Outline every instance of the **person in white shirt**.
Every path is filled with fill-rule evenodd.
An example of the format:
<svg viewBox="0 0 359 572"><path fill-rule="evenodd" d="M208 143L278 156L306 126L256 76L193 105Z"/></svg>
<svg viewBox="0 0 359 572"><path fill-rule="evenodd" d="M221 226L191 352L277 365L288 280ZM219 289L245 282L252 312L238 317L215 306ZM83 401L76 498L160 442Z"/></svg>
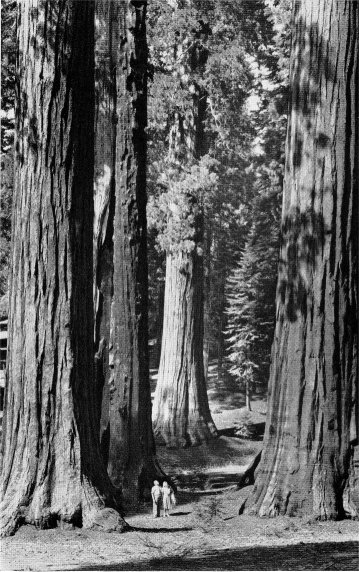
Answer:
<svg viewBox="0 0 359 572"><path fill-rule="evenodd" d="M160 510L162 495L162 490L157 480L154 480L154 485L151 490L151 494L153 502L153 517L156 518L160 517Z"/></svg>

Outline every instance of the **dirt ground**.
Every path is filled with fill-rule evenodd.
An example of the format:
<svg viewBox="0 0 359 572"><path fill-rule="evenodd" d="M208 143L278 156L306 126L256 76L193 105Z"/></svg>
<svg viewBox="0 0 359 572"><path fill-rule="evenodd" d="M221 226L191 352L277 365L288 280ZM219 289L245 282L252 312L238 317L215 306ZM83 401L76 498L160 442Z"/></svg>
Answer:
<svg viewBox="0 0 359 572"><path fill-rule="evenodd" d="M31 570L35 571L76 570L357 570L359 562L358 555L358 523L352 521L330 522L309 522L302 519L281 517L274 519L263 519L238 515L238 506L250 487L238 491L232 488L219 494L188 493L178 492L179 502L169 518L152 519L150 506L144 506L125 519L133 527L131 531L123 534L78 530L59 530L37 531L33 526L22 527L15 536L2 541L2 570Z"/></svg>
<svg viewBox="0 0 359 572"><path fill-rule="evenodd" d="M169 476L178 484L177 503L169 518L152 519L150 503L146 503L127 513L126 518L132 529L124 534L99 532L79 529L69 530L54 529L40 532L31 526L22 527L15 535L1 542L1 570L46 571L109 570L357 570L359 565L358 552L358 523L353 521L329 522L311 522L305 519L281 517L274 519L262 519L238 514L238 508L249 492L250 486L237 491L236 484L239 477L262 446L266 404L260 396L253 400L253 410L249 416L243 406L243 395L238 387L215 383L212 374L209 381L210 406L220 435L219 439L209 444L194 448L175 450L158 447L157 452L161 465ZM254 430L251 439L238 438L234 434L244 419Z"/></svg>

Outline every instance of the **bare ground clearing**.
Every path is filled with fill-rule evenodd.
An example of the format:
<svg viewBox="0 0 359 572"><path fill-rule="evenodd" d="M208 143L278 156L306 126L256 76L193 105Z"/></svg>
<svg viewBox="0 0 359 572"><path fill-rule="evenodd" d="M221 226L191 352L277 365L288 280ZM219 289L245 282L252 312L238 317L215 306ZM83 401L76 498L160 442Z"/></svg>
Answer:
<svg viewBox="0 0 359 572"><path fill-rule="evenodd" d="M179 494L180 504L174 509L170 518L151 519L149 507L126 517L133 530L122 535L115 533L110 534L81 530L58 530L37 531L34 527L22 527L14 537L2 541L2 570L221 570L356 570L358 566L358 523L352 521L332 522L307 522L303 519L291 518L263 519L237 515L239 502L248 491L231 490L212 497L195 493Z"/></svg>

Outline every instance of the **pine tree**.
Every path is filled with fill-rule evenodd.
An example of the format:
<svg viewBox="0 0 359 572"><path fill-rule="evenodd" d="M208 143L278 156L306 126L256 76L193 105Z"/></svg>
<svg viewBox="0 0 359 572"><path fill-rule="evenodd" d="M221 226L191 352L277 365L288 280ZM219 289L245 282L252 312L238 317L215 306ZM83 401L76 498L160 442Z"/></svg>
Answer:
<svg viewBox="0 0 359 572"><path fill-rule="evenodd" d="M226 346L228 358L231 364L230 372L246 385L247 403L252 390L266 391L268 381L271 346L274 328L277 267L279 252L280 208L283 178L284 158L284 146L287 118L288 74L283 73L283 67L288 67L290 44L290 12L288 3L284 0L278 5L270 2L261 25L265 25L266 37L266 49L260 48L255 64L255 78L252 95L257 100L257 108L251 112L253 127L253 149L247 171L249 179L251 202L246 211L248 230L246 234L246 243L239 255L227 282L227 307Z"/></svg>

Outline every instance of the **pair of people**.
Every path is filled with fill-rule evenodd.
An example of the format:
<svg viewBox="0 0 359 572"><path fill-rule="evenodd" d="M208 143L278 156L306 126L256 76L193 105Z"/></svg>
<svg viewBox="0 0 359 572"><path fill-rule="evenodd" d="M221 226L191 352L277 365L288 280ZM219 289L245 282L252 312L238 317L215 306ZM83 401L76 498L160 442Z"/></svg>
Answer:
<svg viewBox="0 0 359 572"><path fill-rule="evenodd" d="M168 517L172 505L175 505L175 498L174 493L172 489L165 480L163 484L162 488L156 479L154 485L151 490L151 494L153 502L153 517L155 518L160 517L161 500L162 502L164 512L163 516Z"/></svg>

